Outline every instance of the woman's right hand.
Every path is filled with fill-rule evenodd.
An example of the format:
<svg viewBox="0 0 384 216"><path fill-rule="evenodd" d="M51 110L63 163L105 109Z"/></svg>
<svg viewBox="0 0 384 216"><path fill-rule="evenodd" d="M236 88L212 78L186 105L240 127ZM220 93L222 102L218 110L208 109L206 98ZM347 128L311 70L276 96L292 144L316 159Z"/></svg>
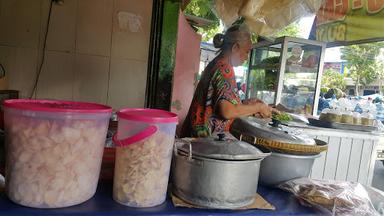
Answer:
<svg viewBox="0 0 384 216"><path fill-rule="evenodd" d="M255 98L250 98L252 99L247 99L243 100L243 104L249 105L249 104L253 105L251 104L264 103L262 100Z"/></svg>
<svg viewBox="0 0 384 216"><path fill-rule="evenodd" d="M262 118L271 118L273 110L275 110L271 107L270 107L266 104L262 102L261 102L254 104L254 105L256 109L256 110L255 114L261 117Z"/></svg>

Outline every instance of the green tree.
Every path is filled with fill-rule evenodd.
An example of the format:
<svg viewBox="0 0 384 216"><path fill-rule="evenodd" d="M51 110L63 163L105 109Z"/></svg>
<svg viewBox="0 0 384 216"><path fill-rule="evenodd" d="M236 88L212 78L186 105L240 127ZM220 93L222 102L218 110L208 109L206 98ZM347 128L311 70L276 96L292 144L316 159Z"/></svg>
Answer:
<svg viewBox="0 0 384 216"><path fill-rule="evenodd" d="M383 94L384 92L384 85L383 87L384 79L384 48L381 48L380 51L379 58L377 59L378 67L378 71L377 69L378 75L379 85L380 93Z"/></svg>
<svg viewBox="0 0 384 216"><path fill-rule="evenodd" d="M299 23L297 22L293 22L295 23L292 23L280 31L275 34L274 36L276 37L289 36L294 37L298 37L300 32Z"/></svg>
<svg viewBox="0 0 384 216"><path fill-rule="evenodd" d="M219 20L213 12L212 9L212 2L209 0L192 0L187 6L185 10L184 11L185 14L187 14L203 18L214 22L210 25L205 27L197 27L197 32L202 35L202 41L209 41L215 34L219 32L220 22Z"/></svg>
<svg viewBox="0 0 384 216"><path fill-rule="evenodd" d="M323 72L321 83L321 87L326 89L327 88L338 88L344 91L346 88L346 82L344 79L344 75L336 71L331 69L328 69Z"/></svg>
<svg viewBox="0 0 384 216"><path fill-rule="evenodd" d="M359 95L360 86L364 87L363 88L374 81L381 76L379 72L380 68L380 64L377 58L380 53L380 49L384 47L383 41L378 43L370 43L355 45L347 46L341 48L341 54L342 52L341 59L348 61L346 67L348 68L350 73L348 74L354 82L356 95Z"/></svg>

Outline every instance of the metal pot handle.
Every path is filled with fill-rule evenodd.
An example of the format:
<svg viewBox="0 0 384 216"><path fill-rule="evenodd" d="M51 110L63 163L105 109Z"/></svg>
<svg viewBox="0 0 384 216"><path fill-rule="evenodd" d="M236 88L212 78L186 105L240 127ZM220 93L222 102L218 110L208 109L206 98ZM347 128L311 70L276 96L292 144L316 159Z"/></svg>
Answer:
<svg viewBox="0 0 384 216"><path fill-rule="evenodd" d="M188 156L188 160L191 161L192 159L192 146L190 142L188 142L189 148Z"/></svg>
<svg viewBox="0 0 384 216"><path fill-rule="evenodd" d="M176 155L178 155L177 146L177 142L175 142L173 146L174 155L178 156Z"/></svg>
<svg viewBox="0 0 384 216"><path fill-rule="evenodd" d="M188 155L188 160L191 161L192 159L192 146L190 141L186 141L183 143L187 143L189 148ZM175 142L174 149L174 154L177 155L178 155L177 144L177 142Z"/></svg>

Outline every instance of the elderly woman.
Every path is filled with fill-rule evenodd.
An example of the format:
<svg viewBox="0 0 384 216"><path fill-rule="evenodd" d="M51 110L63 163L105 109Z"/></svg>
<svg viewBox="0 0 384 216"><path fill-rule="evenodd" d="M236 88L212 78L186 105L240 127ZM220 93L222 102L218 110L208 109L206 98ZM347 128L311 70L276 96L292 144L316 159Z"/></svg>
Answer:
<svg viewBox="0 0 384 216"><path fill-rule="evenodd" d="M223 132L228 131L234 118L250 115L257 115L263 118L267 118L271 117L272 108L259 100L255 100L241 101L237 91L235 76L233 67L240 66L248 58L252 45L250 37L250 33L246 27L242 25L234 25L228 29L224 34L217 34L214 38L214 46L219 49L219 53L208 65L203 72L197 87L187 116L182 129L182 137L205 137L210 135L215 132Z"/></svg>

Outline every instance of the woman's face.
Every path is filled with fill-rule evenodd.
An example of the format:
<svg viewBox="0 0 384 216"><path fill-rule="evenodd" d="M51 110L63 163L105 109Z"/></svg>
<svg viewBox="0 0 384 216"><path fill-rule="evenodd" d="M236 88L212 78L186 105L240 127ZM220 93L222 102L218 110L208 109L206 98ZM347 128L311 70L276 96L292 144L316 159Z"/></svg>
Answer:
<svg viewBox="0 0 384 216"><path fill-rule="evenodd" d="M246 40L248 41L241 43L237 43L232 47L231 58L231 65L235 67L238 66L242 65L249 57L249 54L252 47L252 44L250 40Z"/></svg>

